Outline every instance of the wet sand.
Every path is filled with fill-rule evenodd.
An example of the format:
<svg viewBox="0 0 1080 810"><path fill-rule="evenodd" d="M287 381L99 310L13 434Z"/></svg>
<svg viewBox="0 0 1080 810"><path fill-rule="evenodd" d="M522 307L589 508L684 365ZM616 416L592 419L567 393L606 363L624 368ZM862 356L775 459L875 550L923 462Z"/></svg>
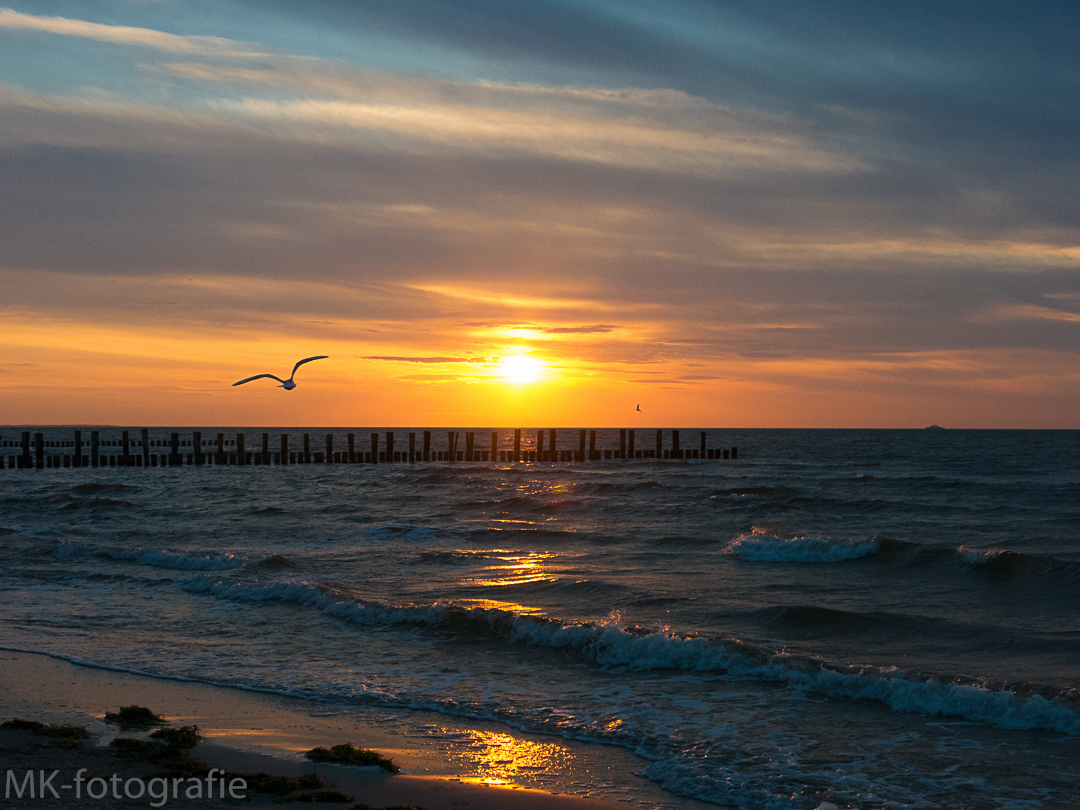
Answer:
<svg viewBox="0 0 1080 810"><path fill-rule="evenodd" d="M496 724L462 723L435 714L442 730L498 735L499 746L486 768L482 749L478 760L464 761L439 742L440 737L403 733L394 716L348 715L322 710L317 702L192 682L152 678L124 672L86 667L39 654L0 651L0 721L16 718L87 726L93 736L78 750L56 748L47 738L25 732L0 731L0 770L13 772L21 783L27 769L61 772L52 781L61 798L16 798L13 792L3 804L10 808L50 806L149 807L154 800L144 796L138 799L105 797L99 800L75 799L73 781L79 768L87 768L83 778L148 778L160 768L116 759L104 747L120 730L101 719L105 711L132 704L148 706L174 726L197 724L205 739L190 753L193 758L229 771L292 776L315 771L331 788L372 806L416 805L431 810L611 810L620 806L653 807L663 804L638 795L615 802L530 789L548 776L535 770L544 766L544 759L527 766L522 762L539 750L560 768L572 769L558 774L558 785L577 784L573 767L595 774L595 768L633 767L633 755L619 750L576 752L583 744L512 732ZM390 757L403 771L393 776L381 771L311 763L301 755L317 745L326 747L347 741ZM205 808L279 806L267 796L250 795L249 799L184 799L182 788L177 799L169 797L164 806ZM349 807L349 803L319 805L326 808Z"/></svg>

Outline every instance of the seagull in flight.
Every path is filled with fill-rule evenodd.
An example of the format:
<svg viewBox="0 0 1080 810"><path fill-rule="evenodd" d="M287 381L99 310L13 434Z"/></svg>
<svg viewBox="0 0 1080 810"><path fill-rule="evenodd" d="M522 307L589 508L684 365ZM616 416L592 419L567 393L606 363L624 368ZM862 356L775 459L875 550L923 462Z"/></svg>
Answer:
<svg viewBox="0 0 1080 810"><path fill-rule="evenodd" d="M638 412L641 412L640 404L638 404L636 408L637 413Z"/></svg>
<svg viewBox="0 0 1080 810"><path fill-rule="evenodd" d="M328 356L315 356L300 360L295 365L293 369L292 374L288 380L284 380L272 374L262 374L253 376L239 381L233 384L233 387L261 378L271 378L278 381L285 390L290 391L296 387L293 377L300 366L311 361L328 358Z"/></svg>

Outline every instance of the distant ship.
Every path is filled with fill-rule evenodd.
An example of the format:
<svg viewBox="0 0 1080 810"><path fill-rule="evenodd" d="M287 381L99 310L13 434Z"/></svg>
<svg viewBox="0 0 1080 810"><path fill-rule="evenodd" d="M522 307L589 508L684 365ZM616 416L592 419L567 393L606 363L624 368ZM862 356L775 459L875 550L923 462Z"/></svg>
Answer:
<svg viewBox="0 0 1080 810"><path fill-rule="evenodd" d="M935 423L923 429L932 430L942 430L945 428L943 428L939 425Z"/></svg>

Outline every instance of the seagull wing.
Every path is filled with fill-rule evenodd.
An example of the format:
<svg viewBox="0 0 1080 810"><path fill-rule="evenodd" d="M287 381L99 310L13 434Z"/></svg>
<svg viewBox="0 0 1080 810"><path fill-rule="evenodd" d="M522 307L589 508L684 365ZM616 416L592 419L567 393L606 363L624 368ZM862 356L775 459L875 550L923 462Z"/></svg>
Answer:
<svg viewBox="0 0 1080 810"><path fill-rule="evenodd" d="M285 381L271 374L260 374L239 381L233 384L234 387L260 378L270 378L276 380L280 383L284 384Z"/></svg>
<svg viewBox="0 0 1080 810"><path fill-rule="evenodd" d="M302 365L309 362L320 359L327 359L329 356L316 356L307 358L301 360L296 363L292 372L290 379L294 376L298 368Z"/></svg>

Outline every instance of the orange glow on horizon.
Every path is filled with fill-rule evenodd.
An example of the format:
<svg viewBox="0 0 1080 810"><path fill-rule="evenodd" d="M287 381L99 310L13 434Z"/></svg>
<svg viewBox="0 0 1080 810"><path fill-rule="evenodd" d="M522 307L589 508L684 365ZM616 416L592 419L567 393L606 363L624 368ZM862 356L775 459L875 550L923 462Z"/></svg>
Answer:
<svg viewBox="0 0 1080 810"><path fill-rule="evenodd" d="M63 305L8 311L0 324L4 397L0 399L0 425L56 424L155 425L478 427L919 427L935 422L951 427L1017 427L1017 413L1030 414L1024 426L1070 427L1070 417L1055 408L1054 401L1080 389L1080 372L1063 373L1069 357L1057 351L987 349L782 357L742 357L709 349L697 355L665 340L664 323L627 312L610 326L555 310L543 314L511 308L496 319L480 320L483 312L469 312L465 321L456 301L436 296L421 300L423 315L412 319L400 312L319 320L301 309L277 318L256 317L217 289L218 310L195 306L125 318L101 309L94 316ZM231 387L236 380L266 371L286 378L296 360L317 353L331 358L300 368L296 391L286 392L273 385ZM543 356L531 354L532 340L543 340ZM80 297L90 289L70 284Z"/></svg>

